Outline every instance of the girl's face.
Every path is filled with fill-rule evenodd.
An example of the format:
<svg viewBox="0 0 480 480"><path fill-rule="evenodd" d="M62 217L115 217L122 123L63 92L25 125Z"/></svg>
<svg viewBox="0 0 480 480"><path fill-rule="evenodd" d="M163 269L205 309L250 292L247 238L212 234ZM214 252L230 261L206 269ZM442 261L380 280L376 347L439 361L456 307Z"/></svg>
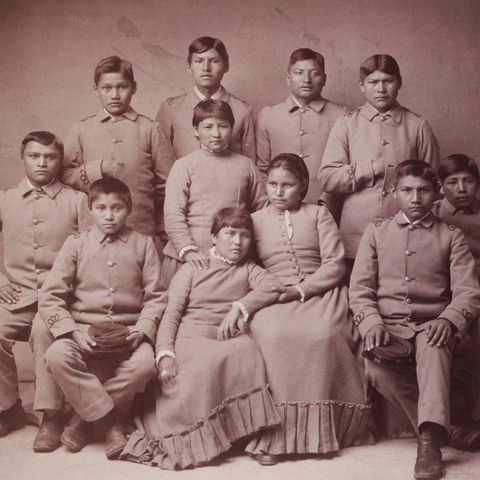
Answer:
<svg viewBox="0 0 480 480"><path fill-rule="evenodd" d="M195 135L204 147L214 152L220 152L228 146L232 135L232 127L227 120L216 118L207 118L199 123L198 127L195 127Z"/></svg>
<svg viewBox="0 0 480 480"><path fill-rule="evenodd" d="M249 250L251 242L251 232L247 229L243 228L223 227L216 235L212 235L212 241L216 248L216 251L218 255L234 262L239 262L246 256Z"/></svg>
<svg viewBox="0 0 480 480"><path fill-rule="evenodd" d="M457 208L465 208L471 205L475 199L479 185L478 180L470 173L466 171L459 171L461 172L456 172L448 176L443 182L441 187L441 191L450 203Z"/></svg>
<svg viewBox="0 0 480 480"><path fill-rule="evenodd" d="M299 206L301 194L307 187L307 181L305 180L301 181L291 172L281 167L269 170L267 181L267 192L269 201L276 207L281 210L288 210L296 208Z"/></svg>

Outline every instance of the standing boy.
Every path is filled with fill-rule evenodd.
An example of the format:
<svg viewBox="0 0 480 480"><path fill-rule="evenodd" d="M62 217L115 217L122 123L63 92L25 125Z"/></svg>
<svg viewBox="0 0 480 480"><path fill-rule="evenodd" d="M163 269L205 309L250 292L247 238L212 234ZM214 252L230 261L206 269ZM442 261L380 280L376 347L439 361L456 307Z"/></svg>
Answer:
<svg viewBox="0 0 480 480"><path fill-rule="evenodd" d="M406 339L415 347L416 368L401 371L388 369L371 361L366 362L367 378L380 393L398 408L404 410L419 433L415 478L432 480L441 478L443 471L440 447L450 423L450 371L455 333L462 334L477 318L480 311L480 288L475 273L475 264L464 235L460 230L437 219L431 210L437 190L437 179L434 171L425 161L407 160L398 165L392 193L401 209L396 215L385 220L379 220L368 226L360 244L350 283L350 306L367 351L389 343L391 334Z"/></svg>
<svg viewBox="0 0 480 480"><path fill-rule="evenodd" d="M343 196L343 205L340 222L340 231L345 248L347 276L349 276L362 234L369 223L376 218L386 218L398 212L398 205L391 192L395 176L395 167L406 158L414 158L425 161L435 168L439 161L439 147L435 137L427 121L415 113L401 106L396 99L403 82L396 59L388 55L374 55L365 60L360 68L360 89L364 93L367 103L345 117L339 119L332 130L326 146L319 177L326 192Z"/></svg>
<svg viewBox="0 0 480 480"><path fill-rule="evenodd" d="M92 213L94 226L67 238L39 295L39 310L49 330L56 339L45 355L45 363L76 413L62 435L61 440L73 453L81 450L87 441L88 423L95 421L106 436L106 454L109 459L116 459L126 443L124 425L136 393L144 391L145 385L156 375L152 345L164 306L164 297L160 279L160 262L152 239L127 227L126 220L132 209L132 201L128 187L118 179L106 178L93 182L89 195L89 207ZM97 330L105 328L119 335L125 330L120 352L98 351L101 343L93 338L92 326Z"/></svg>
<svg viewBox="0 0 480 480"><path fill-rule="evenodd" d="M98 113L74 124L67 138L65 146L65 161L60 174L61 180L77 189L87 192L94 181L106 177L118 178L126 183L130 188L133 201L133 208L128 223L130 227L150 236L163 232L163 206L165 183L173 161L172 151L157 124L147 117L139 114L129 104L137 89L131 63L116 56L111 56L100 61L95 69L94 78L94 90L100 101L102 108Z"/></svg>
<svg viewBox="0 0 480 480"><path fill-rule="evenodd" d="M26 176L18 185L0 192L0 229L3 233L5 275L0 272L0 437L25 426L25 415L19 396L17 373L12 347L16 339L32 327L30 343L34 356L34 366L36 379L34 405L35 410L44 412L43 421L34 443L34 451L45 452L55 450L60 444L60 436L63 430L63 395L46 369L43 359L44 354L54 340L37 314L37 294L66 238L87 226L90 221L86 196L60 183L56 178L62 163L64 147L60 139L50 132L39 131L28 134L22 142L20 153L25 170Z"/></svg>
<svg viewBox="0 0 480 480"><path fill-rule="evenodd" d="M193 110L199 102L209 99L226 101L231 107L235 119L235 123L230 144L230 149L255 161L255 142L253 114L249 104L226 91L221 84L224 74L229 71L229 57L225 46L219 38L201 37L193 41L189 47L187 65L188 71L193 77L195 85L193 89L178 96L169 98L162 103L156 117L162 128L169 143L173 147L176 159L183 157L199 149L199 143L193 134L192 124Z"/></svg>
<svg viewBox="0 0 480 480"><path fill-rule="evenodd" d="M317 176L329 134L335 122L346 113L345 107L333 103L322 97L322 91L327 78L324 57L319 53L307 48L302 48L294 51L291 55L287 70L286 78L292 94L284 101L276 105L264 107L259 113L256 128L256 139L257 165L260 171L266 172L272 159L279 154L288 152L296 154L303 158L309 171L310 181L309 189L305 201L316 204L322 193L321 186Z"/></svg>

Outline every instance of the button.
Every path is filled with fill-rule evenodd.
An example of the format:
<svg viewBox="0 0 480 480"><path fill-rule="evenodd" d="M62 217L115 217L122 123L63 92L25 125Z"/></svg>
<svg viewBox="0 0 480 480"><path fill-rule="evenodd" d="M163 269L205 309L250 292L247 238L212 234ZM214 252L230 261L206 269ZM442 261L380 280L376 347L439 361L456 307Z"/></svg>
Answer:
<svg viewBox="0 0 480 480"><path fill-rule="evenodd" d="M40 195L36 194L34 197L35 200L38 200L40 197Z"/></svg>
<svg viewBox="0 0 480 480"><path fill-rule="evenodd" d="M388 193L387 191L382 191L382 196L385 197L389 194Z"/></svg>
<svg viewBox="0 0 480 480"><path fill-rule="evenodd" d="M108 313L108 315L113 315L114 314L113 310L109 310Z"/></svg>
<svg viewBox="0 0 480 480"><path fill-rule="evenodd" d="M381 140L380 144L381 143L383 145L385 145L389 143L385 140Z"/></svg>
<svg viewBox="0 0 480 480"><path fill-rule="evenodd" d="M413 253L409 250L406 250L405 254L408 256L411 256L412 254Z"/></svg>
<svg viewBox="0 0 480 480"><path fill-rule="evenodd" d="M112 293L115 293L116 291L117 290L113 287L110 287L109 291Z"/></svg>
<svg viewBox="0 0 480 480"><path fill-rule="evenodd" d="M415 226L414 225L410 225L409 224L408 229L411 231L415 230Z"/></svg>
<svg viewBox="0 0 480 480"><path fill-rule="evenodd" d="M406 278L405 276L405 281L408 282L412 281L411 280L411 278L407 276Z"/></svg>
<svg viewBox="0 0 480 480"><path fill-rule="evenodd" d="M113 267L114 265L115 264L111 261L108 261L107 263L108 267Z"/></svg>
<svg viewBox="0 0 480 480"><path fill-rule="evenodd" d="M113 239L110 237L108 237L106 241L108 242L106 243L112 243Z"/></svg>
<svg viewBox="0 0 480 480"><path fill-rule="evenodd" d="M407 322L410 322L411 321L411 317L409 315L406 319Z"/></svg>
<svg viewBox="0 0 480 480"><path fill-rule="evenodd" d="M112 139L113 144L114 143L118 143L120 141L116 139Z"/></svg>
<svg viewBox="0 0 480 480"><path fill-rule="evenodd" d="M305 155L304 154L300 154L299 157L303 159L304 157L305 159Z"/></svg>
<svg viewBox="0 0 480 480"><path fill-rule="evenodd" d="M41 274L41 270L40 269L36 269L35 272L38 276L39 275Z"/></svg>
<svg viewBox="0 0 480 480"><path fill-rule="evenodd" d="M34 242L33 247L34 249L38 249L39 247L39 245L35 243Z"/></svg>
<svg viewBox="0 0 480 480"><path fill-rule="evenodd" d="M306 132L302 130L300 130L299 133L300 136L302 136L306 134Z"/></svg>
<svg viewBox="0 0 480 480"><path fill-rule="evenodd" d="M40 222L36 219L34 219L33 222L34 225L38 225L39 223Z"/></svg>
<svg viewBox="0 0 480 480"><path fill-rule="evenodd" d="M407 304L412 304L413 302L414 301L410 298L407 298L406 301Z"/></svg>
<svg viewBox="0 0 480 480"><path fill-rule="evenodd" d="M306 111L306 109L305 108L301 108L300 111L301 113L305 113Z"/></svg>

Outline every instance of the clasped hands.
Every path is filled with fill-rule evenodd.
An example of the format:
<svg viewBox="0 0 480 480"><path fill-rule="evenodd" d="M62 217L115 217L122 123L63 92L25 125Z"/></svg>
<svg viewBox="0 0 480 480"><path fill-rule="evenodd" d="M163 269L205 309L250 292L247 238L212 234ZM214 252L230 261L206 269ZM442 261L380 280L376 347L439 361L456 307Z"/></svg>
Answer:
<svg viewBox="0 0 480 480"><path fill-rule="evenodd" d="M88 353L94 353L93 347L97 345L94 339L86 332L82 332L78 330L76 330L71 333L71 337L79 346L82 351ZM136 331L130 333L130 335L126 337L126 340L132 344L132 349L137 349L139 345L144 341L145 335L143 332Z"/></svg>

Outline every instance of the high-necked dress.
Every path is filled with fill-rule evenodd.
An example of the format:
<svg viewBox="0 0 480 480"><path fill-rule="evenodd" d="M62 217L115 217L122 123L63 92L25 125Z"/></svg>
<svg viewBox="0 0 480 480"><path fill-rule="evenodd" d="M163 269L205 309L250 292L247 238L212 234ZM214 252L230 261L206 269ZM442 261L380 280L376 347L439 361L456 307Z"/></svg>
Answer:
<svg viewBox="0 0 480 480"><path fill-rule="evenodd" d="M343 447L373 442L370 431L371 406L367 402L365 378L361 359L358 354L358 336L348 310L347 288L340 284L344 270L344 249L335 223L326 206L302 203L296 211L282 211L271 205L253 214L255 243L261 263L285 285L298 285L305 294L305 302L297 301L269 306L254 314L250 327L251 336L258 344L264 358L268 382L277 411L283 421L280 425L253 438L246 450L253 454L309 454L333 452Z"/></svg>
<svg viewBox="0 0 480 480"><path fill-rule="evenodd" d="M156 395L149 405L147 400L142 418L137 424L138 430L132 434L121 458L167 469L183 469L203 465L229 449L235 440L279 424L280 420L268 390L263 360L257 344L246 334L240 334L227 341L217 341L217 329L234 302L238 300L249 315L274 301L277 295L270 288L279 284L277 279L250 260L232 264L216 255L212 248L209 270L197 270L187 263L177 273L170 284L168 303L157 334L156 353L166 350L175 352L178 371L174 388L162 390L160 383L156 382Z"/></svg>

